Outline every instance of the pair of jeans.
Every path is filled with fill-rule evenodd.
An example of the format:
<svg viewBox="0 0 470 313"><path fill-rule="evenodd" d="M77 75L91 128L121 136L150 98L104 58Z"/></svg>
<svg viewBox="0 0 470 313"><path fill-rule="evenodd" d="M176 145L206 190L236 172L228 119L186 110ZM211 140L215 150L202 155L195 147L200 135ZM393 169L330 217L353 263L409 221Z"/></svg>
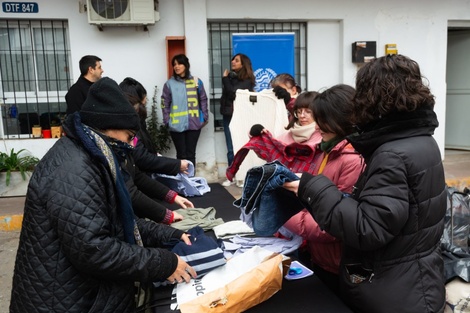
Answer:
<svg viewBox="0 0 470 313"><path fill-rule="evenodd" d="M229 167L232 163L234 158L234 152L232 140L231 133L229 126L232 118L232 116L223 115L223 126L226 143L227 151L227 155L228 165Z"/></svg>
<svg viewBox="0 0 470 313"><path fill-rule="evenodd" d="M243 188L242 197L234 202L234 206L238 207L241 211L241 219L251 226L256 234L260 236L272 236L288 219L302 210L304 206L293 192L289 191L282 187L283 183L299 180L298 176L283 165L278 161L274 161L263 165L251 168L247 173Z"/></svg>

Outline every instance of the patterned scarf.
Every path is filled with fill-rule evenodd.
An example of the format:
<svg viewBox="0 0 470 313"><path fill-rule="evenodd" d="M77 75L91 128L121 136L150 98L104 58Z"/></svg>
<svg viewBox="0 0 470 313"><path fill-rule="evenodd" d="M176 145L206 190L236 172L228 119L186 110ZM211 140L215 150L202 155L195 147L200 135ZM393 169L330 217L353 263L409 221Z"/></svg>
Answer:
<svg viewBox="0 0 470 313"><path fill-rule="evenodd" d="M99 159L100 162L109 168L115 183L118 206L118 210L122 220L124 230L124 234L126 242L143 246L140 234L134 216L131 199L124 180L118 161L118 157L123 157L132 150L132 146L111 138L92 129L88 126L81 123L80 114L74 114L74 124L77 136L81 141L86 150L93 156ZM118 147L119 154L113 153L112 145Z"/></svg>

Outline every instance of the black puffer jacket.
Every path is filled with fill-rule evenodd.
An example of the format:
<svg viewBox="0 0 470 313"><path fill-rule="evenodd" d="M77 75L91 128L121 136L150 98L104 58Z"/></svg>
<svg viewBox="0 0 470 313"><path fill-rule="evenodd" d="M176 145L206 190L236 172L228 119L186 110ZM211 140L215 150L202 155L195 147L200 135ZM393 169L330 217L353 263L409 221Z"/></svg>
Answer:
<svg viewBox="0 0 470 313"><path fill-rule="evenodd" d="M134 281L149 282L167 279L175 270L177 265L177 256L166 250L154 248L173 238L177 238L182 234L174 228L138 219L137 221L145 247L125 242L121 219L118 214L114 184L110 170L88 153L74 135L76 130L70 125L66 125L65 130L67 137L60 138L43 158L32 176L27 193L22 227L14 272L10 312L132 312L135 307L134 300Z"/></svg>
<svg viewBox="0 0 470 313"><path fill-rule="evenodd" d="M141 128L137 134L137 144L133 152L134 161L141 171L148 173L148 174L155 173L170 175L176 175L180 172L181 160L157 155L157 152L151 140L150 135L147 130L146 122L142 119L141 124Z"/></svg>
<svg viewBox="0 0 470 313"><path fill-rule="evenodd" d="M354 147L364 156L367 166L356 185L357 189L353 197L346 197L324 176L303 175L299 188L299 196L309 207L315 219L323 229L342 240L345 244L340 275L343 299L357 312L413 312L442 312L445 304L445 294L442 262L439 243L443 230L443 219L446 208L446 199L444 173L439 149L432 135L438 124L435 113L429 109L405 114L399 114L383 119L369 131L349 138ZM350 281L358 277L356 284ZM362 283L359 275L366 278ZM359 274L352 278L348 274Z"/></svg>

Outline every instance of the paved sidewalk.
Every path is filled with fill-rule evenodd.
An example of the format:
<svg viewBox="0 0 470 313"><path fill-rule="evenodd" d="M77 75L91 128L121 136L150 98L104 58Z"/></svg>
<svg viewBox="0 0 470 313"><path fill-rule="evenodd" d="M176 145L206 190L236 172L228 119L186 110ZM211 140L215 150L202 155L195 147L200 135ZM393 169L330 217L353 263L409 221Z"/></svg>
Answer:
<svg viewBox="0 0 470 313"><path fill-rule="evenodd" d="M9 313L9 308L11 293L12 281L16 252L18 247L20 231L17 230L13 231L0 231L0 313Z"/></svg>

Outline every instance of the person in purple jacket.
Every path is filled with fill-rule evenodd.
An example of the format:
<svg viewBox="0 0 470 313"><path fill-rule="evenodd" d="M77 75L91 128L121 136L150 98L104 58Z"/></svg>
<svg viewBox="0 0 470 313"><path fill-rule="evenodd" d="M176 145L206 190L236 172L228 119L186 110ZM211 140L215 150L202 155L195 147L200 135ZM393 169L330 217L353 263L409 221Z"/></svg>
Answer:
<svg viewBox="0 0 470 313"><path fill-rule="evenodd" d="M201 80L191 75L189 59L183 54L173 56L171 63L173 67L173 75L164 85L162 92L162 105L163 121L169 128L170 134L176 149L176 158L182 160L186 159L192 162L196 169L196 149L201 130L208 122L209 116L207 96L203 84Z"/></svg>

